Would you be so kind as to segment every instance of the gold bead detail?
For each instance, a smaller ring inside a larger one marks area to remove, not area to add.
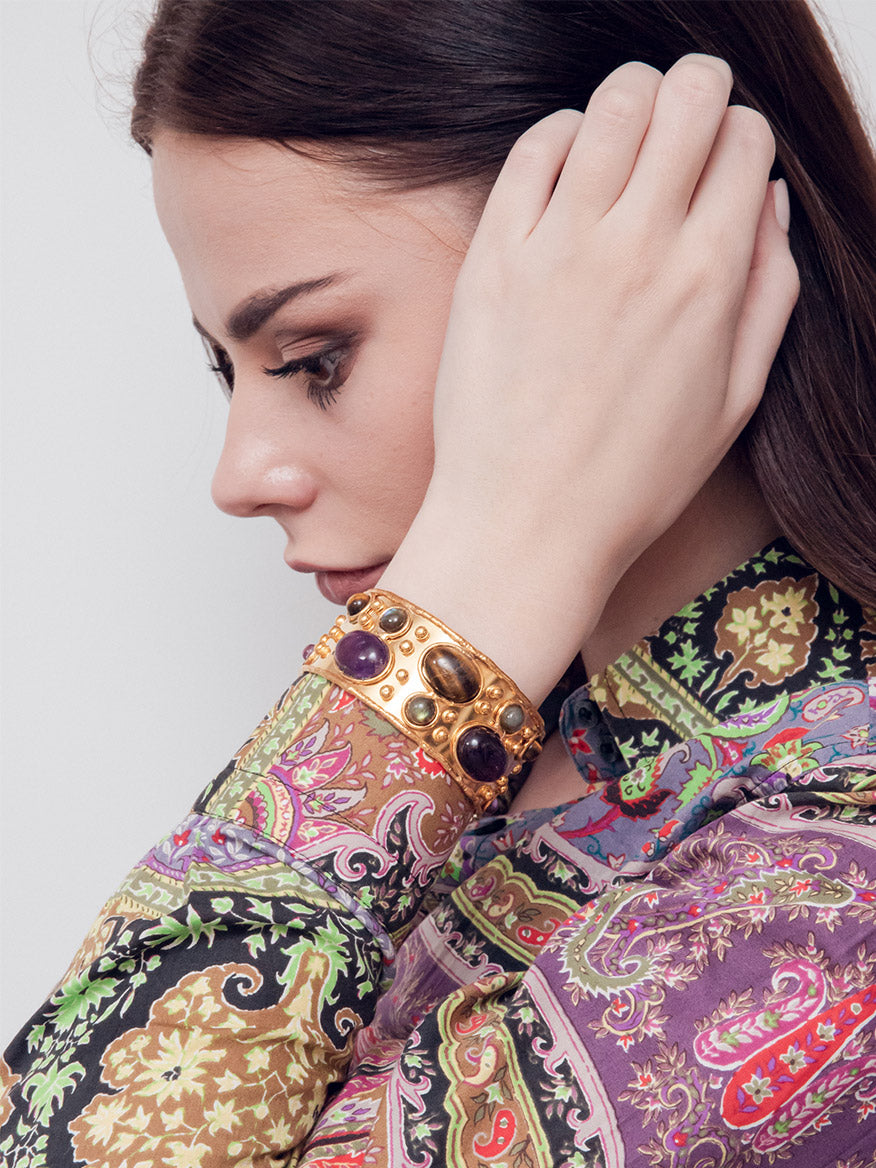
[[[403,685],[409,680],[409,675],[407,670],[402,669],[397,670],[395,675],[398,682]]]
[[[451,708],[444,711],[441,716],[443,723],[451,724],[457,719],[457,711]]]
[[[413,651],[413,646],[412,642],[408,640],[405,640],[399,643],[399,649],[402,653],[406,655],[410,655]]]
[[[491,699],[495,700],[502,696],[502,691],[500,687],[492,684],[486,691],[486,696]]]
[[[394,691],[394,687],[390,685],[383,685],[380,689],[380,696],[385,700],[389,700],[393,695]]]
[[[433,741],[437,743],[442,743],[448,739],[448,732],[446,728],[440,725],[432,734]]]
[[[422,641],[428,639],[429,633],[426,627],[421,625],[414,630],[414,635],[418,641]]]
[[[482,715],[485,715],[489,713],[491,708],[490,703],[484,700],[480,700],[475,703],[475,708],[478,713]]]

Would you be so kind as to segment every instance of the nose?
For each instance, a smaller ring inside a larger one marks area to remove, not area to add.
[[[211,492],[214,503],[223,512],[240,517],[275,515],[283,509],[304,510],[315,501],[318,485],[306,463],[302,441],[293,432],[289,420],[256,399],[250,401],[236,389],[231,402],[223,448],[213,477]]]

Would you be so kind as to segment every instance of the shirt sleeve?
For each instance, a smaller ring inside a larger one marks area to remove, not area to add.
[[[474,811],[445,770],[356,697],[319,677],[307,673],[285,693],[222,773],[201,795],[184,821],[145,856],[106,905],[51,997],[15,1037],[0,1064],[5,1088],[0,1100],[0,1160],[17,1168],[60,1168],[79,1164],[150,1165],[195,1168],[247,1163],[288,1163],[310,1129],[332,1086],[344,1077],[356,1032],[371,1019],[382,979],[436,875]]]

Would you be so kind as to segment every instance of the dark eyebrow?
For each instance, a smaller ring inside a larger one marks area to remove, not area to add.
[[[241,342],[248,340],[282,307],[290,301],[336,283],[348,277],[349,273],[337,272],[318,278],[293,284],[276,291],[262,291],[255,293],[234,310],[225,324],[225,332],[231,339]],[[213,339],[194,316],[193,323],[196,330],[209,339]]]

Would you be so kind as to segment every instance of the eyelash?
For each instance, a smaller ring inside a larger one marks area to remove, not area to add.
[[[321,362],[325,362],[332,366],[331,382],[328,386],[316,380],[309,379],[307,383],[307,397],[318,405],[320,409],[325,410],[334,403],[346,379],[346,375],[334,384],[339,368],[346,360],[350,350],[342,345],[336,344],[303,357],[291,360],[276,368],[264,368],[263,371],[270,376],[286,378],[293,377],[300,372],[306,372],[314,376],[318,373]]]
[[[307,396],[322,410],[327,410],[335,401],[348,376],[348,371],[334,384],[338,371],[346,362],[353,346],[354,337],[347,337],[342,344],[335,343],[311,354],[291,360],[276,368],[263,367],[263,372],[273,377],[292,378],[302,371],[312,375],[307,384]],[[217,375],[226,398],[230,400],[233,393],[234,379],[233,366],[225,349],[203,337],[208,356],[208,368]],[[331,383],[327,385],[313,379],[318,372],[322,361],[332,366]]]
[[[234,376],[233,367],[224,349],[214,344],[205,337],[200,336],[208,357],[207,368],[216,375],[223,393],[226,398],[230,401],[233,392]]]

